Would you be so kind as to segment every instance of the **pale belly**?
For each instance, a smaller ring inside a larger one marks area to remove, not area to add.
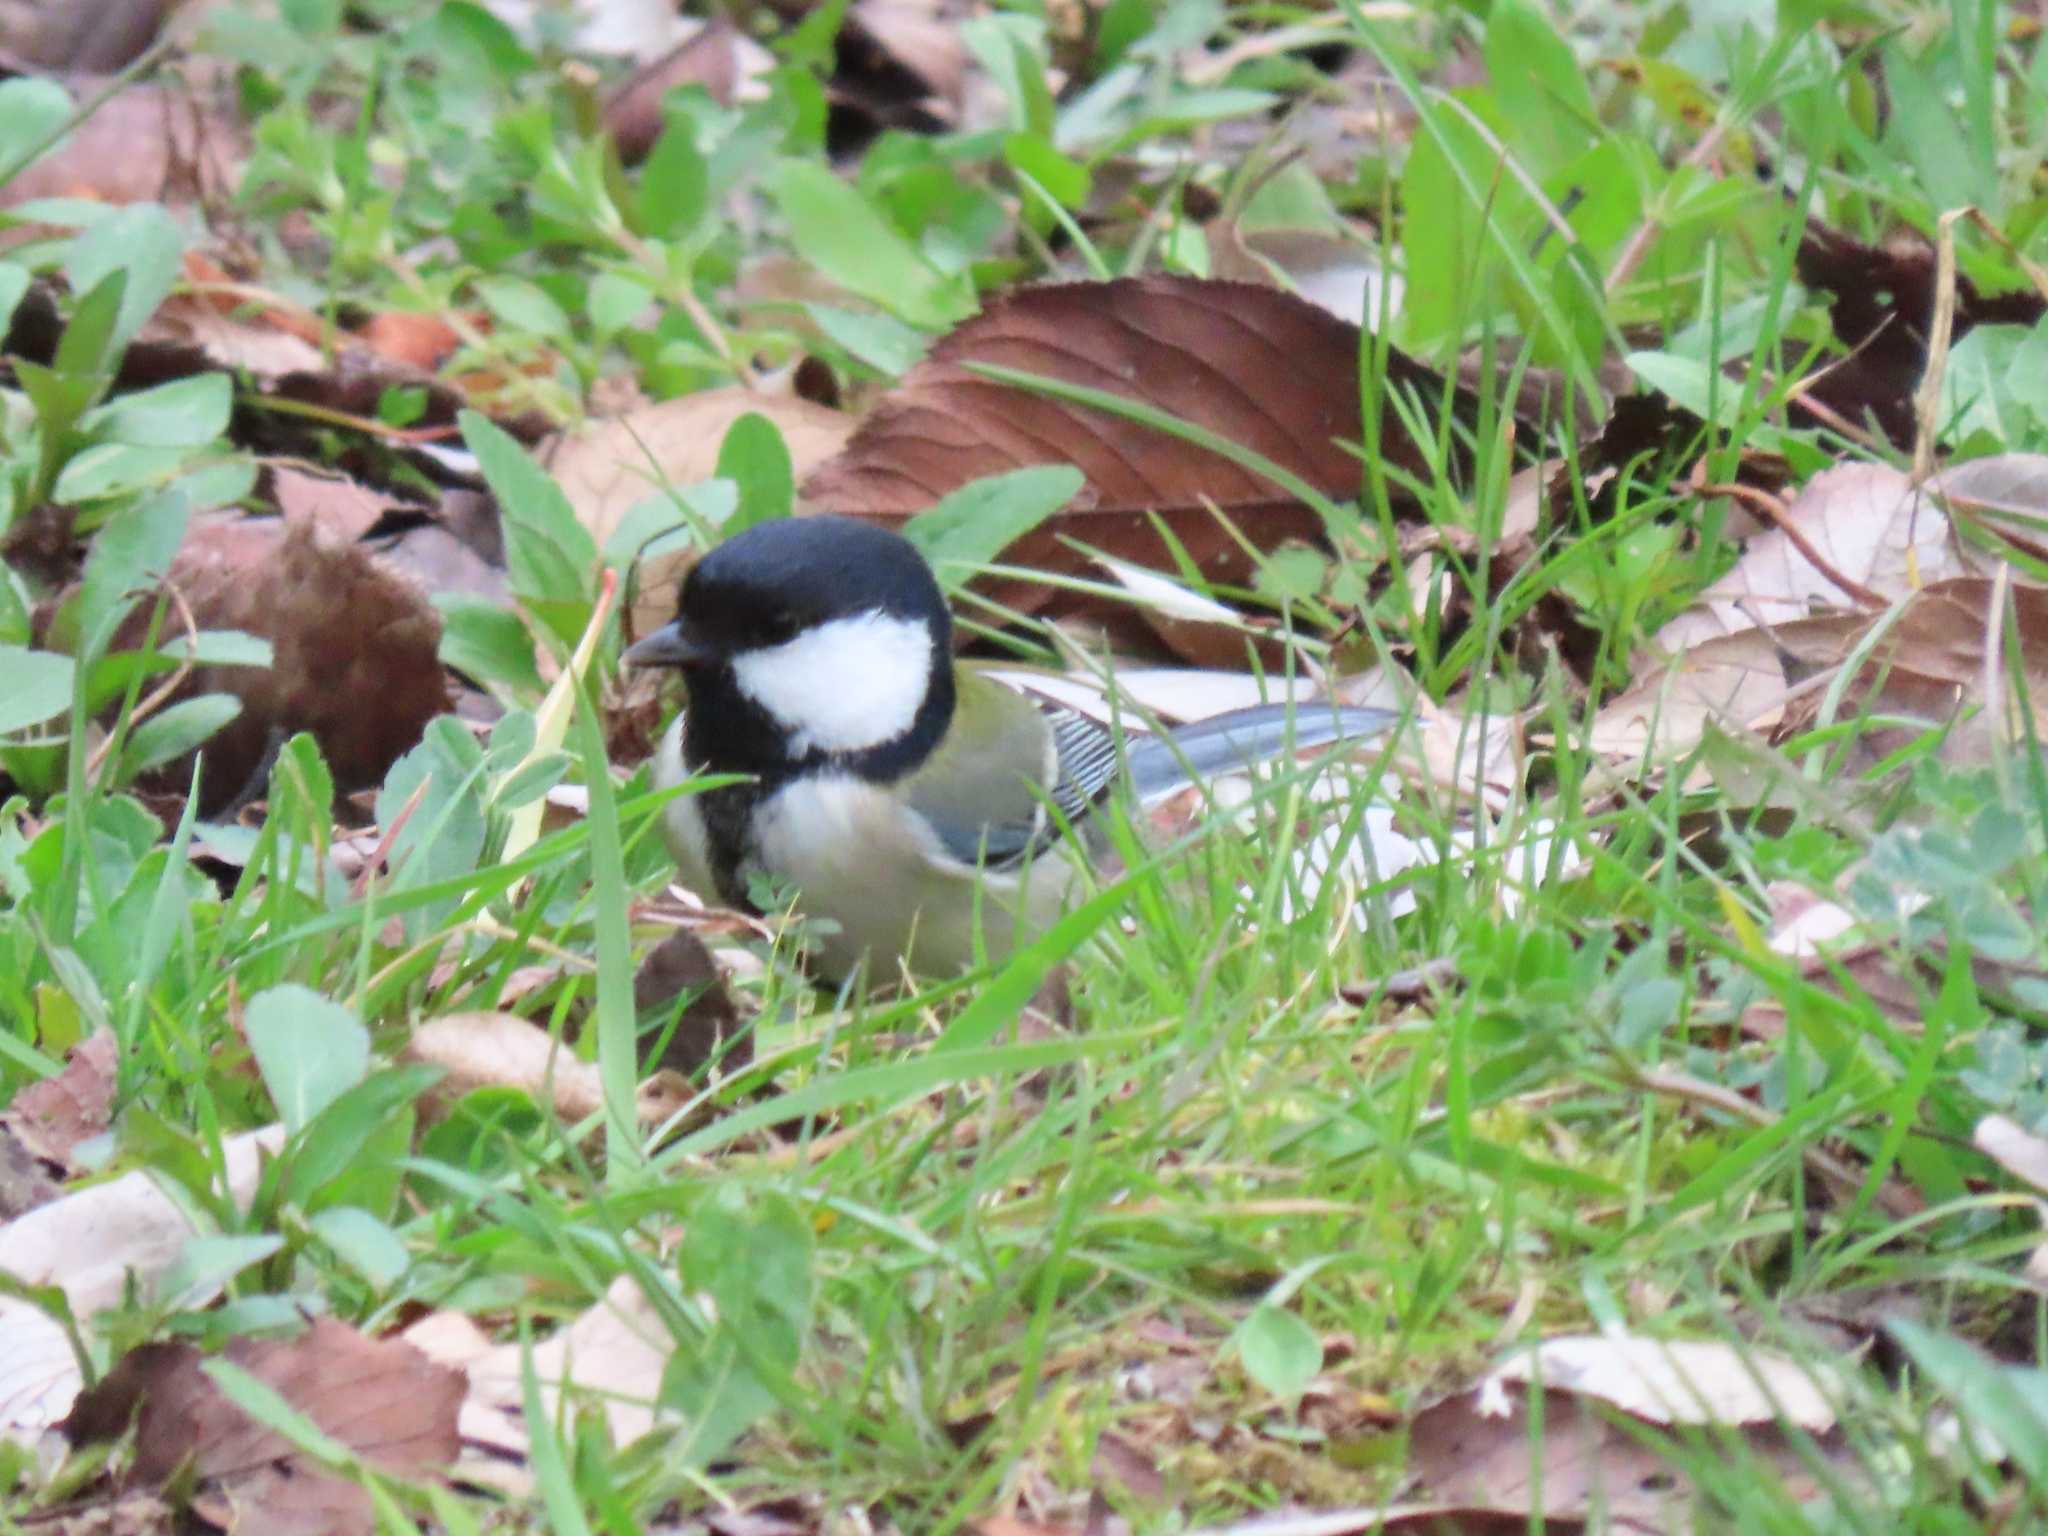
[[[1051,924],[1063,912],[1074,871],[1062,851],[1051,852],[1034,862],[1021,880],[1016,873],[985,875],[946,856],[936,838],[890,796],[850,776],[812,778],[787,786],[762,803],[757,812],[757,861],[764,874],[795,893],[797,909],[817,924],[817,969],[831,980],[844,979],[866,956],[872,981],[891,981],[901,968],[936,976],[956,973],[985,959],[998,960]],[[685,796],[664,807],[664,836],[684,884],[710,901],[718,899],[706,855],[705,827],[695,797]],[[684,776],[678,730],[660,744],[656,781],[673,784]]]

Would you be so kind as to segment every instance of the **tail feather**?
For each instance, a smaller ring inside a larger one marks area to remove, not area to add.
[[[1131,738],[1127,748],[1127,782],[1139,799],[1149,799],[1222,774],[1246,771],[1299,751],[1338,743],[1368,740],[1389,730],[1401,717],[1383,709],[1302,703],[1252,706],[1191,722],[1166,734]]]

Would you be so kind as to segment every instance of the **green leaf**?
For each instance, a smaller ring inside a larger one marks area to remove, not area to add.
[[[716,1322],[708,1336],[678,1349],[663,1377],[662,1402],[680,1411],[690,1426],[684,1454],[690,1465],[701,1465],[722,1453],[794,1388],[792,1380],[808,1333],[815,1286],[811,1227],[799,1209],[785,1197],[726,1184],[705,1198],[690,1217],[680,1258],[683,1283],[692,1293],[710,1296],[716,1307]]]
[[[229,1280],[251,1266],[266,1261],[283,1247],[283,1240],[274,1234],[246,1235],[220,1234],[190,1237],[171,1266],[158,1276],[152,1288],[154,1302],[167,1309],[180,1310],[203,1306],[214,1300]]]
[[[194,751],[242,713],[242,701],[231,693],[208,693],[181,701],[144,720],[130,735],[121,756],[123,781],[130,780],[149,769],[184,756]]]
[[[30,272],[20,265],[12,262],[0,261],[0,336],[7,333],[14,315],[32,280]],[[15,81],[0,84],[1,90]]]
[[[1250,1376],[1269,1393],[1286,1400],[1298,1399],[1323,1365],[1323,1347],[1314,1332],[1297,1315],[1272,1302],[1261,1302],[1246,1316],[1231,1338]]]
[[[450,715],[430,721],[420,743],[392,766],[376,799],[377,824],[390,827],[418,794],[418,798],[392,849],[392,887],[398,889],[470,875],[477,869],[486,844],[488,825],[483,797],[484,753],[467,727]],[[429,933],[458,898],[407,911],[404,918],[409,934]]]
[[[190,457],[190,449],[134,446],[112,441],[87,447],[67,460],[52,489],[52,499],[61,505],[77,505],[163,486],[177,475]]]
[[[46,78],[23,76],[0,82],[0,185],[5,183],[26,166],[31,157],[50,147],[51,141],[71,119],[74,109],[71,99],[60,86]]]
[[[518,614],[483,597],[459,592],[435,593],[431,600],[443,617],[443,629],[438,654],[442,663],[485,685],[498,684],[520,692],[540,693],[545,687],[538,670],[532,634]]]
[[[686,115],[672,113],[641,169],[638,192],[640,232],[655,239],[674,241],[684,239],[699,226],[709,208],[709,167],[697,144],[695,123]]]
[[[458,419],[465,443],[476,456],[485,479],[499,502],[512,590],[521,598],[555,606],[588,604],[590,583],[597,560],[597,548],[561,488],[500,428],[476,411],[464,410]],[[572,644],[581,624],[559,622],[560,615],[550,615],[551,628]]]
[[[379,1290],[387,1289],[403,1276],[412,1261],[406,1245],[387,1224],[368,1211],[356,1206],[340,1205],[319,1211],[308,1222],[315,1236],[330,1247],[341,1260]]]
[[[535,284],[520,278],[505,276],[486,276],[476,282],[478,293],[495,318],[507,328],[552,340],[566,340],[572,331],[569,318],[551,296]]]
[[[738,513],[723,525],[728,535],[758,523],[789,516],[794,505],[795,483],[791,456],[778,426],[761,413],[747,412],[731,423],[722,441],[716,468],[716,477],[731,481],[738,490]]]
[[[1512,148],[1540,178],[1563,165],[1590,145],[1597,118],[1583,68],[1544,12],[1528,0],[1495,0],[1487,21],[1484,48],[1489,78],[1506,119],[1517,126]]]
[[[102,526],[95,538],[71,618],[76,639],[75,654],[84,662],[96,660],[111,639],[113,631],[139,591],[153,585],[168,569],[183,541],[190,514],[190,501],[174,487],[116,512]]]
[[[977,305],[970,278],[940,273],[856,190],[820,164],[784,159],[771,170],[765,182],[791,229],[791,239],[799,254],[834,282],[925,329],[945,329],[974,313]]]
[[[295,1133],[364,1078],[369,1062],[369,1035],[351,1010],[296,983],[273,987],[250,998],[245,1015],[245,1028],[259,1071],[289,1133]]]
[[[1059,152],[1045,135],[1034,133],[1013,133],[1004,140],[1003,151],[1006,162],[1013,168],[1031,177],[1065,208],[1077,211],[1086,205],[1092,188],[1092,178],[1085,166]]]
[[[952,492],[905,524],[902,532],[919,548],[951,591],[965,584],[975,568],[991,562],[1006,548],[1068,503],[1085,485],[1085,476],[1071,465],[1041,465],[981,478]]]
[[[190,448],[209,444],[227,432],[232,408],[232,389],[229,375],[212,371],[137,392],[124,394],[85,414],[78,426],[105,442],[162,448]]]
[[[813,302],[804,304],[805,313],[832,340],[855,357],[888,377],[899,377],[922,359],[928,346],[926,335],[885,314],[861,313]]]
[[[639,319],[655,301],[652,290],[638,279],[613,271],[600,271],[591,279],[587,300],[587,307],[593,328],[602,336],[611,336]]]
[[[0,690],[0,736],[37,725],[65,712],[70,705],[76,669],[72,657],[10,644],[0,646],[0,673],[8,680],[5,688]]]
[[[182,228],[166,209],[154,204],[132,204],[106,216],[73,240],[65,261],[65,274],[76,292],[85,292],[115,273],[126,274],[117,318],[101,356],[104,369],[170,294],[179,275],[187,241]]]
[[[2002,1367],[1959,1340],[1899,1318],[1885,1324],[1917,1367],[1951,1398],[1959,1415],[1975,1426],[1989,1432],[2033,1487],[2048,1485],[2048,1375],[2033,1369]]]

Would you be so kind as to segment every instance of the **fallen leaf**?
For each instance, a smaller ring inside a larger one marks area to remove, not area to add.
[[[1744,1425],[1788,1421],[1818,1435],[1833,1429],[1841,1384],[1822,1367],[1723,1341],[1663,1340],[1638,1336],[1601,1334],[1551,1337],[1503,1362],[1479,1387],[1483,1399],[1504,1384],[1527,1386],[1540,1381],[1545,1388],[1600,1398],[1629,1414],[1659,1424]]]
[[[821,467],[802,488],[809,504],[895,526],[973,479],[1030,466],[1070,462],[1087,477],[1079,498],[1007,551],[1007,562],[1070,575],[1087,575],[1089,557],[1062,541],[1068,538],[1134,564],[1166,569],[1175,563],[1151,524],[1157,514],[1209,580],[1243,584],[1252,561],[1213,515],[1218,510],[1261,550],[1324,535],[1321,519],[1292,492],[1219,454],[1107,412],[983,377],[972,368],[991,364],[1105,392],[1165,413],[1260,455],[1328,497],[1356,497],[1364,471],[1353,445],[1361,438],[1358,330],[1299,298],[1264,287],[1170,276],[1021,288],[952,331],[877,404],[840,456]],[[1378,454],[1391,467],[1429,478],[1423,453],[1387,409]],[[1426,403],[1442,398],[1442,379],[1397,352],[1389,354],[1386,389],[1416,391]],[[1052,587],[1012,582],[996,589],[1007,605],[1030,613],[1046,605]]]
[[[700,85],[720,106],[765,98],[768,92],[762,78],[775,66],[774,56],[722,16],[695,23],[698,30],[664,54],[634,70],[608,93],[603,108],[603,124],[625,165],[638,165],[659,137],[668,122],[662,103],[671,90]]]
[[[56,1077],[34,1081],[19,1089],[6,1111],[0,1113],[0,1125],[36,1156],[71,1172],[70,1155],[79,1143],[107,1131],[117,1077],[119,1048],[111,1031],[102,1027],[72,1049],[62,1070]]]
[[[340,791],[348,792],[380,783],[391,764],[418,742],[427,722],[447,708],[447,681],[438,657],[441,621],[422,590],[355,542],[335,537],[315,522],[228,514],[195,520],[168,574],[200,630],[240,630],[272,642],[272,667],[197,667],[176,696],[225,691],[241,699],[242,713],[201,747],[207,766],[202,792],[202,814],[214,813],[252,791],[275,746],[296,731],[314,734]],[[152,775],[151,785],[182,793],[193,766],[188,758]],[[117,638],[117,648],[140,644],[151,608],[141,604]],[[162,633],[162,649],[175,658],[180,651],[175,608]]]
[[[602,1079],[596,1064],[583,1060],[533,1021],[504,1012],[476,1011],[443,1015],[417,1025],[402,1054],[403,1059],[441,1068],[445,1075],[425,1098],[429,1113],[442,1114],[455,1099],[483,1087],[518,1089],[571,1125],[600,1114],[604,1106]],[[671,1069],[653,1073],[639,1088],[638,1116],[647,1123],[658,1123],[688,1091]]]
[[[845,443],[853,425],[848,416],[790,396],[765,395],[736,386],[703,391],[647,406],[543,443],[538,454],[601,549],[631,509],[661,493],[664,486],[687,487],[714,477],[723,440],[733,423],[748,412],[764,415],[780,429],[798,477],[827,460]],[[675,589],[691,556],[679,550],[650,557],[638,568],[631,618],[634,634],[647,634],[674,617]]]
[[[659,1065],[686,1078],[694,1077],[715,1059],[722,1073],[729,1074],[753,1062],[752,1031],[742,1031],[738,1011],[726,989],[724,979],[702,938],[687,928],[678,928],[647,952],[634,976],[635,1012],[644,1019],[658,1010],[668,1010],[681,1001],[680,1014],[659,1058]]]
[[[132,83],[104,102],[56,148],[0,185],[0,209],[49,198],[83,198],[114,205],[154,202],[173,207],[223,206],[239,182],[247,144],[236,114],[215,102],[210,91],[168,78]],[[93,98],[113,82],[107,76],[73,76],[65,82],[77,98]]]
[[[75,1445],[116,1439],[135,1424],[135,1448],[129,1486],[160,1487],[190,1461],[201,1495],[233,1509],[235,1525],[254,1520],[276,1536],[366,1536],[376,1528],[368,1491],[355,1482],[330,1473],[295,1450],[283,1436],[248,1417],[205,1372],[200,1352],[185,1344],[148,1344],[132,1351],[75,1405],[63,1428]],[[303,1335],[289,1339],[235,1337],[222,1350],[222,1358],[267,1385],[308,1420],[373,1466],[399,1477],[416,1477],[451,1464],[460,1449],[456,1425],[464,1388],[461,1372],[432,1362],[405,1341],[372,1339],[331,1318],[318,1318]]]
[[[84,1317],[119,1304],[131,1283],[148,1296],[157,1278],[172,1267],[195,1232],[184,1206],[164,1193],[149,1173],[139,1170],[67,1194],[0,1226],[0,1269],[22,1287],[59,1286],[74,1316]],[[31,1441],[68,1411],[81,1383],[77,1360],[61,1327],[27,1301],[0,1296],[0,1436]],[[255,1193],[265,1157],[274,1157],[285,1141],[281,1126],[229,1138],[224,1145],[227,1194],[245,1210]],[[210,1296],[189,1297],[189,1305],[202,1305]]]

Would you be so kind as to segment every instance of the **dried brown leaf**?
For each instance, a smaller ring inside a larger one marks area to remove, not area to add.
[[[55,1077],[30,1083],[19,1090],[7,1110],[0,1112],[0,1128],[6,1128],[28,1151],[68,1171],[73,1147],[108,1130],[118,1068],[118,1046],[111,1031],[103,1027],[73,1048],[62,1071]]]
[[[714,476],[724,434],[743,414],[758,413],[772,421],[781,432],[799,479],[839,451],[854,426],[846,415],[791,396],[768,395],[738,387],[709,390],[650,405],[543,444],[538,453],[568,497],[578,517],[601,547],[632,508],[669,486],[685,487]],[[634,633],[645,634],[674,617],[674,589],[687,557],[679,554],[648,559],[637,573],[632,622]]]
[[[328,1473],[295,1451],[288,1440],[245,1415],[206,1374],[198,1351],[184,1344],[151,1344],[132,1351],[74,1407],[64,1429],[75,1445],[116,1438],[134,1422],[136,1437],[130,1486],[160,1487],[189,1462],[207,1493],[270,1532],[366,1533],[375,1529],[368,1495],[359,1485]],[[418,1476],[449,1465],[458,1453],[457,1414],[465,1388],[461,1372],[435,1363],[403,1341],[372,1339],[333,1319],[322,1318],[293,1340],[234,1338],[222,1357],[267,1385],[314,1424],[378,1468],[399,1476]]]
[[[1070,462],[1087,477],[1076,503],[1009,549],[1007,561],[1071,575],[1087,574],[1087,558],[1062,542],[1064,535],[1136,564],[1172,568],[1150,519],[1157,514],[1212,581],[1245,582],[1252,562],[1211,513],[1220,509],[1259,549],[1322,536],[1321,519],[1290,492],[1218,454],[1118,416],[979,376],[971,367],[988,363],[1103,391],[1159,410],[1259,454],[1328,496],[1352,498],[1361,485],[1361,439],[1358,329],[1287,293],[1240,283],[1148,277],[1021,289],[954,330],[877,405],[842,454],[812,475],[803,490],[811,505],[896,525],[976,478],[1029,466]],[[1423,455],[1388,411],[1381,425],[1380,456],[1392,467],[1424,475]],[[1416,389],[1427,402],[1441,398],[1442,380],[1397,352],[1388,358],[1388,389]],[[1027,611],[1044,605],[1049,587],[1003,588],[1001,599]]]
[[[195,521],[168,575],[201,629],[241,630],[269,640],[274,648],[271,668],[197,668],[182,692],[230,692],[242,699],[243,713],[202,748],[207,765],[201,805],[210,812],[234,802],[287,735],[304,730],[316,736],[338,787],[345,792],[379,783],[392,763],[417,742],[427,722],[447,708],[447,683],[438,658],[440,618],[422,590],[355,542],[337,538],[314,522],[227,515]],[[118,643],[136,645],[148,618],[146,604],[129,623]],[[176,791],[189,782],[190,762],[166,769],[161,779]],[[163,644],[174,656],[179,648],[176,629],[166,629]]]
[[[167,79],[131,84],[103,104],[55,150],[0,185],[0,208],[48,198],[85,198],[113,205],[155,201],[174,207],[221,204],[237,185],[248,144],[235,113],[206,90]],[[76,76],[65,82],[75,95],[94,96],[110,82],[102,77]]]

